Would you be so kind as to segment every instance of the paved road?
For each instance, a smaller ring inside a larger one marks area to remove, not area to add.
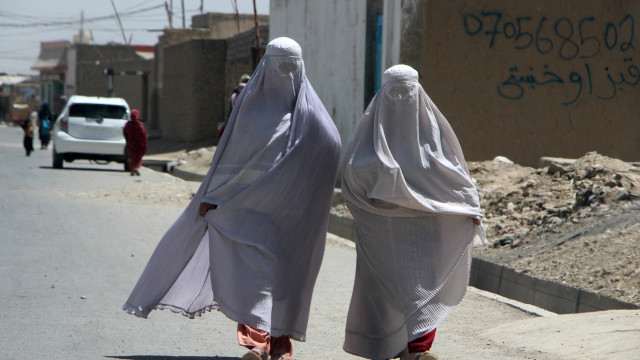
[[[92,200],[75,194],[105,189],[120,189],[138,182],[161,183],[170,181],[170,176],[145,169],[141,178],[129,177],[120,164],[100,165],[80,161],[68,164],[61,170],[51,169],[51,151],[36,150],[32,157],[25,157],[21,145],[21,129],[0,126],[0,280],[0,359],[103,359],[108,358],[146,360],[175,359],[238,359],[244,352],[235,341],[235,324],[219,313],[210,313],[192,321],[168,311],[154,311],[147,321],[126,314],[120,308],[128,295],[160,237],[182,210],[178,207]],[[463,302],[450,319],[439,329],[434,349],[444,359],[555,359],[536,350],[536,345],[519,347],[514,340],[506,341],[495,330],[490,337],[485,332],[500,325],[504,327],[515,321],[526,321],[534,316],[469,291]],[[331,235],[315,291],[306,343],[294,343],[294,350],[300,359],[357,359],[341,351],[345,319],[355,269],[355,252],[349,243]]]

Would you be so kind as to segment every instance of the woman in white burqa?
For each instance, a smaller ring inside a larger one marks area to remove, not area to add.
[[[450,125],[419,84],[417,71],[407,65],[396,65],[383,73],[383,86],[370,103],[345,154],[342,166],[342,188],[345,201],[355,220],[357,259],[356,277],[347,320],[344,350],[350,353],[370,359],[396,358],[416,360],[438,359],[429,350],[435,336],[435,329],[454,309],[465,293],[470,269],[472,244],[486,242],[480,220],[482,216],[477,192],[471,178],[459,143]]]
[[[278,38],[269,43],[263,58],[237,101],[213,159],[209,172],[190,204],[162,238],[124,307],[127,312],[145,318],[153,309],[170,309],[192,318],[208,310],[217,309],[238,323],[239,344],[251,349],[242,359],[290,359],[292,351],[290,338],[304,342],[313,288],[323,256],[329,212],[340,154],[340,139],[334,124],[307,79],[299,45],[289,38]]]

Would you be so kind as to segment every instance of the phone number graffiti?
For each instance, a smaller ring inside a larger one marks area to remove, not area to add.
[[[463,13],[462,17],[464,29],[469,36],[483,35],[488,38],[488,47],[493,48],[499,36],[513,42],[515,49],[522,50],[532,48],[540,54],[550,54],[554,49],[558,57],[563,60],[572,60],[577,58],[586,59],[596,56],[605,49],[612,51],[618,50],[624,52],[637,49],[634,44],[635,36],[635,22],[632,14],[627,14],[620,20],[616,22],[607,22],[603,29],[597,29],[595,25],[595,17],[591,16],[579,19],[577,23],[566,17],[559,18],[552,24],[546,16],[541,16],[536,22],[529,16],[518,17],[513,20],[505,20],[503,14],[498,11],[484,11],[479,14]],[[548,31],[552,31],[553,35],[548,35]]]

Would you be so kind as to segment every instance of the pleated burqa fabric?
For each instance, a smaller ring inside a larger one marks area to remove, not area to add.
[[[287,335],[304,342],[313,288],[323,256],[329,213],[340,153],[340,140],[335,126],[307,79],[299,45],[289,38],[279,38],[270,42],[263,58],[236,103],[207,175],[191,203],[162,238],[124,307],[127,312],[145,318],[151,310],[168,308],[192,318],[207,310],[219,309],[232,320],[270,333],[275,337]],[[216,204],[218,208],[208,211],[204,218],[198,215],[200,202]]]
[[[484,231],[479,222],[482,216],[477,192],[471,178],[459,143],[452,129],[418,82],[418,73],[407,65],[396,65],[383,73],[384,84],[369,105],[345,154],[342,166],[342,183],[343,195],[356,223],[357,266],[355,282],[347,319],[344,349],[350,353],[370,359],[392,358],[406,348],[408,342],[436,328],[454,309],[464,296],[468,282],[472,244],[485,244]]]

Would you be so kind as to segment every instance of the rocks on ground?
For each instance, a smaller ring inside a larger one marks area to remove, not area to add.
[[[591,152],[570,164],[551,163],[546,167],[537,169],[493,161],[469,163],[470,171],[476,181],[482,205],[486,215],[484,222],[491,246],[477,250],[474,255],[491,261],[504,264],[513,269],[535,277],[547,279],[640,305],[640,221],[640,168],[625,162]]]

